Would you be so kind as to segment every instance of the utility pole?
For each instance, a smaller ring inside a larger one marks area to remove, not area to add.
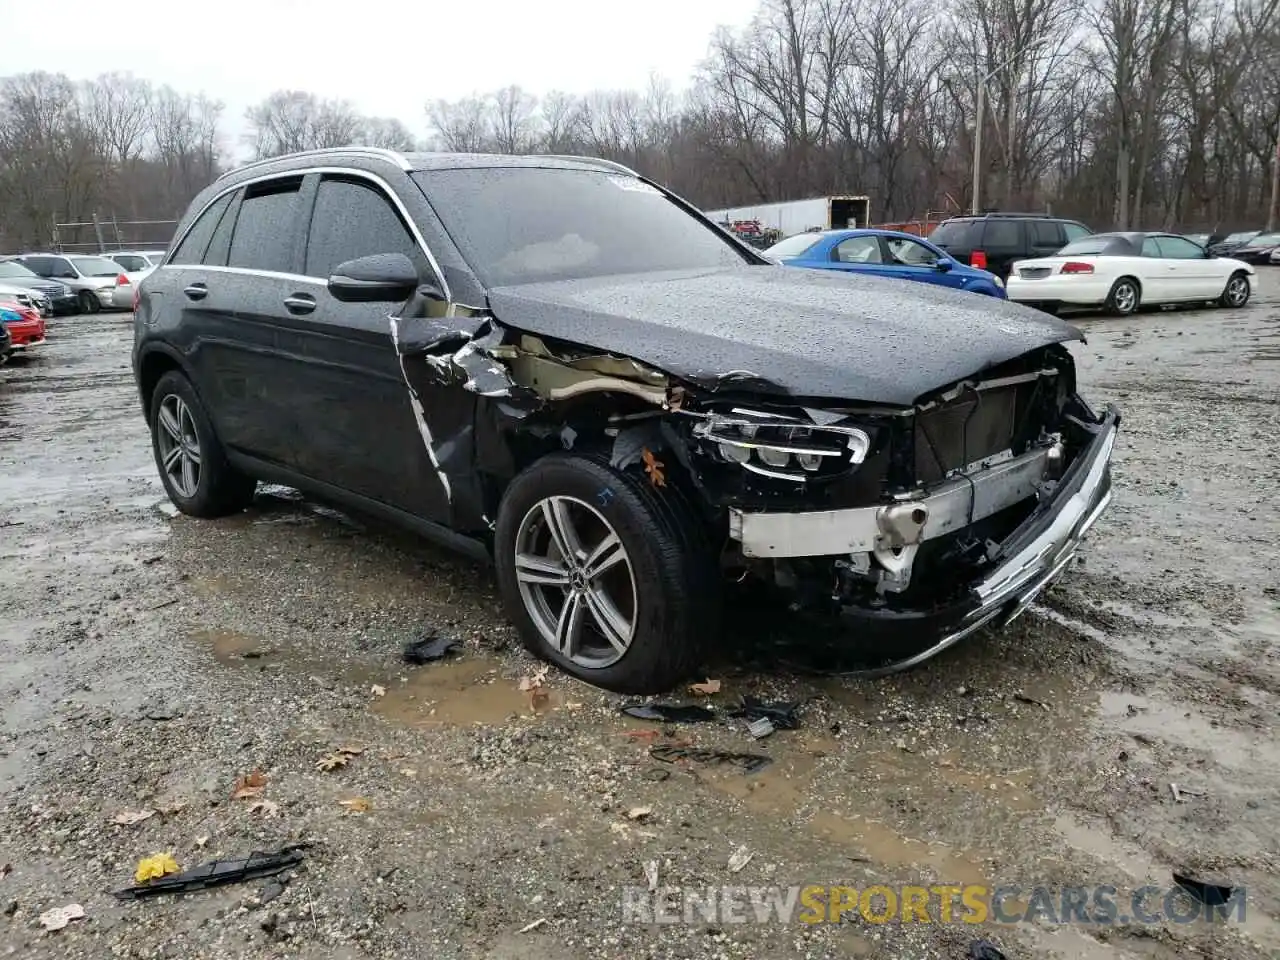
[[[1280,198],[1280,135],[1278,135],[1275,150],[1272,157],[1272,170],[1270,199],[1266,224],[1266,233],[1274,231],[1277,203]]]
[[[995,75],[1025,54],[1047,43],[1050,38],[1042,37],[1015,52],[990,71],[978,79],[976,90],[976,121],[974,138],[972,200],[971,211],[973,215],[978,215],[981,207],[982,176],[981,171],[982,133],[985,102],[985,84]],[[1010,131],[1010,152],[1012,149],[1012,137],[1016,118],[1014,113],[1011,94],[1010,115],[1008,119]],[[1010,87],[1016,93],[1016,80]]]
[[[102,254],[105,250],[101,225],[97,212],[95,211],[92,216],[92,220],[96,239],[98,253]]]

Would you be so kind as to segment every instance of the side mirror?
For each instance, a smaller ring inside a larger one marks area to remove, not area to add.
[[[327,282],[328,291],[337,300],[350,303],[401,302],[406,300],[421,286],[418,270],[410,259],[402,253],[372,255],[345,262],[336,267]]]
[[[947,257],[940,257],[934,264],[935,269],[942,272],[949,272],[954,266],[956,262]]]

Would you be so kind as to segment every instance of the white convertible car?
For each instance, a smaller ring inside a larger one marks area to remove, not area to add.
[[[1164,233],[1115,232],[1089,235],[1068,244],[1051,257],[1017,261],[1012,266],[1006,288],[1008,299],[1053,312],[1061,306],[1083,307],[1102,306],[1115,315],[1128,315],[1145,305],[1214,301],[1227,308],[1243,307],[1257,287],[1257,275],[1250,264],[1224,257],[1211,257],[1205,249],[1182,236]]]

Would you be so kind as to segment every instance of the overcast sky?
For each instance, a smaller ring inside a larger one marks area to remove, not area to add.
[[[48,3],[2,0],[5,41],[2,74],[44,70],[83,79],[118,70],[190,93],[203,92],[226,103],[224,127],[230,141],[242,133],[245,108],[281,88],[309,90],[325,97],[348,99],[364,114],[399,117],[420,137],[427,133],[423,104],[433,98],[455,99],[515,83],[538,95],[552,89],[578,93],[597,88],[644,88],[651,71],[666,75],[679,89],[687,84],[717,25],[743,26],[758,7],[757,0],[645,0],[637,5],[598,0],[366,0],[358,5],[327,0],[156,0],[122,5],[93,0],[53,0],[55,19]]]

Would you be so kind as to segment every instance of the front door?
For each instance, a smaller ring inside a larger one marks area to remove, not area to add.
[[[936,265],[941,252],[915,240],[896,237],[884,237],[883,241],[886,263],[889,275],[925,283],[960,289],[964,283],[964,278],[953,271],[939,270]]]
[[[292,289],[288,331],[294,346],[288,388],[294,394],[302,431],[298,468],[305,475],[436,522],[449,523],[452,491],[447,474],[452,470],[469,475],[469,438],[474,396],[468,394],[453,404],[441,389],[420,397],[429,410],[416,408],[419,398],[409,388],[394,337],[399,334],[399,305],[342,303],[329,294],[325,282],[339,263],[374,254],[403,253],[415,262],[424,278],[431,270],[399,207],[380,185],[354,171],[349,174],[322,174],[316,187],[303,271],[308,280]]]

